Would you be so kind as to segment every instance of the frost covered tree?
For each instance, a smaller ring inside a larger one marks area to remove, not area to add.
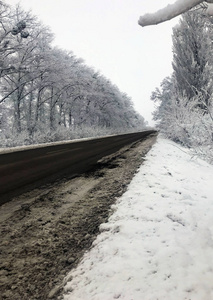
[[[154,118],[157,122],[160,129],[167,137],[188,147],[191,147],[201,154],[210,161],[213,161],[213,153],[212,149],[213,139],[213,104],[212,100],[213,92],[213,85],[212,78],[213,72],[212,39],[212,23],[207,19],[195,13],[190,12],[183,15],[179,24],[173,29],[173,72],[171,76],[164,79],[160,87],[153,92],[151,98],[156,104],[157,108],[154,114]]]
[[[86,65],[82,59],[77,57],[72,53],[52,46],[53,36],[50,30],[40,23],[35,16],[22,10],[20,6],[13,8],[0,1],[0,46],[0,138],[1,146],[11,146],[25,143],[42,142],[47,142],[62,139],[69,139],[76,136],[94,135],[108,133],[132,130],[145,127],[144,119],[136,113],[129,97],[123,93],[105,77]]]
[[[213,16],[213,0],[205,0],[207,1],[199,0],[178,0],[173,4],[167,5],[166,7],[160,10],[155,13],[150,14],[146,14],[140,17],[138,23],[140,25],[143,27],[145,26],[154,25],[167,21],[188,11],[191,9],[197,9],[201,11],[206,15],[211,16]]]
[[[28,38],[29,33],[26,29],[27,25],[27,21],[30,21],[27,15],[23,15],[23,12],[18,5],[15,11],[11,9],[11,7],[1,0],[0,2],[0,53],[1,54],[0,59],[0,78],[6,74],[10,73],[15,71],[14,66],[9,63],[10,56],[16,54],[19,49],[19,41],[17,44],[17,36],[19,40]]]
[[[38,46],[41,40],[41,36],[45,31],[38,23],[34,17],[30,17],[30,36],[26,39],[23,40],[23,38],[16,35],[14,38],[16,46],[16,51],[8,59],[9,65],[12,66],[13,72],[7,72],[1,80],[1,93],[2,97],[1,101],[7,102],[9,101],[13,107],[14,113],[14,128],[17,132],[21,132],[23,127],[21,123],[25,123],[26,117],[24,116],[31,116],[30,105],[25,104],[32,89],[35,89],[35,84],[37,84],[37,79],[40,78],[42,70],[41,69],[41,64],[38,68],[37,61],[41,53]],[[18,8],[16,8],[12,19],[15,19],[15,21],[20,18],[29,18],[28,14]],[[47,33],[45,36],[46,40],[45,42],[47,45],[48,38]]]
[[[178,25],[173,30],[173,62],[172,64],[174,72],[174,78],[179,95],[188,98],[188,101],[195,97],[199,97],[201,102],[200,104],[203,108],[203,102],[208,106],[212,90],[211,78],[212,76],[212,40],[211,36],[213,31],[212,23],[209,20],[198,14],[190,12],[183,15],[183,16]]]

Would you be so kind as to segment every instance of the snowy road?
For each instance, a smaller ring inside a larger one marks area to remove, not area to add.
[[[84,255],[83,259],[79,266],[68,275],[64,295],[64,300],[110,300],[114,299],[137,300],[209,300],[213,299],[213,220],[212,216],[213,206],[213,167],[202,161],[191,157],[184,148],[180,148],[170,141],[159,139],[146,157],[146,161],[141,167],[129,186],[127,191],[117,202],[113,207],[113,213],[108,223],[102,224],[100,228],[101,232],[95,241],[92,249]]]

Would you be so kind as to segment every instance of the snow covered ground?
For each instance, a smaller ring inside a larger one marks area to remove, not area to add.
[[[102,224],[100,228],[101,232],[95,241],[92,249],[84,255],[83,259],[76,269],[70,272],[65,289],[64,300],[111,300],[115,299],[136,300],[213,300],[213,167],[205,162],[191,157],[185,148],[181,148],[173,142],[159,138],[157,142],[147,156],[145,161],[132,181],[127,191],[112,208],[113,212],[108,223]]]

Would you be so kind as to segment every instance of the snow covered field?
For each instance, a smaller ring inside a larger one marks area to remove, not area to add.
[[[145,161],[132,181],[127,191],[112,208],[113,213],[108,222],[100,227],[101,232],[95,241],[92,249],[84,255],[83,260],[76,269],[70,272],[65,289],[64,300],[111,300],[115,299],[136,300],[213,300],[213,167],[205,162],[191,157],[185,148],[181,148],[173,142],[159,138],[157,142],[147,156]]]

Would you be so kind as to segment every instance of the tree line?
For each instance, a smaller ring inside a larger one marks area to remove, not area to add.
[[[53,34],[49,28],[45,26],[32,14],[23,10],[19,5],[14,8],[8,5],[4,1],[0,1],[0,118],[0,132],[1,146],[9,146],[27,143],[42,142],[69,138],[83,136],[131,130],[145,127],[144,118],[135,111],[131,98],[125,93],[121,92],[119,88],[101,74],[85,64],[83,59],[76,57],[72,51],[68,51],[52,46]]]
[[[154,118],[157,122],[159,128],[166,136],[179,143],[190,148],[207,160],[213,163],[213,101],[212,103],[213,92],[213,23],[211,18],[194,11],[183,14],[178,24],[173,29],[173,59],[172,64],[173,70],[172,74],[164,79],[161,84],[160,88],[156,88],[152,94],[151,98],[156,104],[156,109],[154,113]]]

